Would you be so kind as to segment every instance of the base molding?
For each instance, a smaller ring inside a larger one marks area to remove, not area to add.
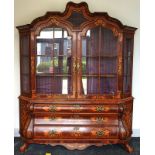
[[[79,150],[83,150],[90,146],[94,145],[99,147],[100,146],[105,145],[101,143],[97,144],[91,144],[87,143],[89,144],[84,143],[86,144],[76,143],[68,144],[70,143],[66,144],[67,143],[63,144],[63,142],[61,145],[65,147],[69,150],[75,150],[75,149]],[[60,142],[59,144],[49,144],[52,146],[60,145]]]
[[[104,139],[96,140],[98,139],[90,140],[93,142],[89,142],[89,140],[85,140],[79,139],[76,144],[76,142],[74,142],[75,140],[76,139],[72,140],[73,139],[67,140],[69,139],[65,140],[58,140],[54,139],[56,140],[42,139],[43,140],[39,139],[30,139],[32,140],[23,139],[23,143],[24,142],[20,147],[20,152],[25,152],[30,144],[44,144],[54,146],[59,145],[63,146],[69,150],[83,150],[90,146],[95,146],[100,147],[104,145],[113,144],[118,144],[123,145],[124,148],[127,152],[132,153],[134,149],[133,148],[129,143],[130,139],[130,138],[127,140],[123,140],[117,139],[113,140],[109,139]]]

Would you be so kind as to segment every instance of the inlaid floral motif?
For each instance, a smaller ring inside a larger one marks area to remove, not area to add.
[[[45,132],[45,135],[47,135],[51,137],[58,137],[62,136],[62,132],[55,129],[53,129],[47,132]]]
[[[49,18],[51,19],[49,20],[51,24],[53,24],[58,25],[59,23],[59,22],[56,17],[51,17],[53,18]]]
[[[80,128],[79,127],[75,127],[74,126],[72,135],[76,137],[82,136],[81,135]]]
[[[20,127],[22,131],[28,118],[28,105],[30,105],[27,101],[21,100],[20,103]]]
[[[103,117],[96,117],[96,122],[99,123],[107,122],[108,119]]]
[[[123,114],[122,118],[123,120],[123,124],[127,132],[127,136],[129,136],[131,134],[132,126],[132,103],[125,103],[127,104],[123,104],[124,111]]]
[[[95,22],[96,27],[97,26],[102,25],[100,26],[105,26],[107,24],[101,19],[97,19]]]
[[[75,104],[74,106],[73,104],[73,111],[80,111],[81,107],[79,104]]]
[[[49,135],[52,136],[52,137],[57,135],[57,131],[55,130],[51,130],[50,132],[49,130]]]

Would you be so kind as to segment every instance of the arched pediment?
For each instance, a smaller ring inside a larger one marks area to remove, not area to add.
[[[80,31],[86,27],[88,25],[90,25],[91,28],[94,24],[103,26],[103,27],[107,25],[115,34],[116,31],[116,33],[124,31],[128,31],[133,32],[137,29],[136,28],[125,26],[117,19],[110,16],[105,12],[97,12],[91,13],[89,10],[87,3],[85,2],[78,3],[68,2],[66,6],[66,8],[64,12],[48,12],[44,15],[33,20],[29,25],[22,26],[16,27],[21,30],[27,29],[31,29],[31,31],[34,31],[36,35],[39,34],[39,33],[43,28],[53,26],[63,27],[63,28],[67,29],[68,33],[71,34],[71,31]]]

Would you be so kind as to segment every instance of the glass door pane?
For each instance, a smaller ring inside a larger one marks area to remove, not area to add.
[[[131,38],[125,38],[124,53],[124,68],[123,83],[123,90],[126,94],[127,93],[131,91],[131,76],[132,74],[131,75],[132,68],[132,64],[131,66],[132,62],[132,56],[133,58],[132,54],[133,44],[133,39]]]
[[[37,37],[37,46],[36,67],[36,83],[37,93],[50,94],[69,94],[72,92],[72,88],[71,67],[72,56],[71,49],[71,38],[72,37],[68,36],[67,31],[61,28],[46,28],[41,31],[40,36]]]
[[[86,36],[82,38],[82,94],[86,95],[93,94],[101,94],[99,95],[108,94],[113,94],[116,92],[117,86],[117,38],[114,36],[112,31],[108,29],[101,27],[95,27],[95,28],[88,30]]]
[[[29,68],[30,61],[29,46],[29,35],[22,35],[21,38],[21,50],[22,48],[21,53],[21,89],[22,93],[24,93],[29,94],[30,92],[30,66]]]

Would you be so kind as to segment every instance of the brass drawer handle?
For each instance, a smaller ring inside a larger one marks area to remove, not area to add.
[[[100,137],[104,135],[104,131],[102,130],[100,130],[96,132],[96,134],[99,138]]]
[[[110,131],[107,129],[103,130],[100,130],[96,131],[96,135],[99,137],[104,136],[109,136],[110,135]]]
[[[56,112],[56,106],[55,105],[51,105],[50,107],[49,105],[49,111],[52,112]]]
[[[102,106],[97,106],[96,109],[97,112],[101,112],[104,111],[104,107]]]

